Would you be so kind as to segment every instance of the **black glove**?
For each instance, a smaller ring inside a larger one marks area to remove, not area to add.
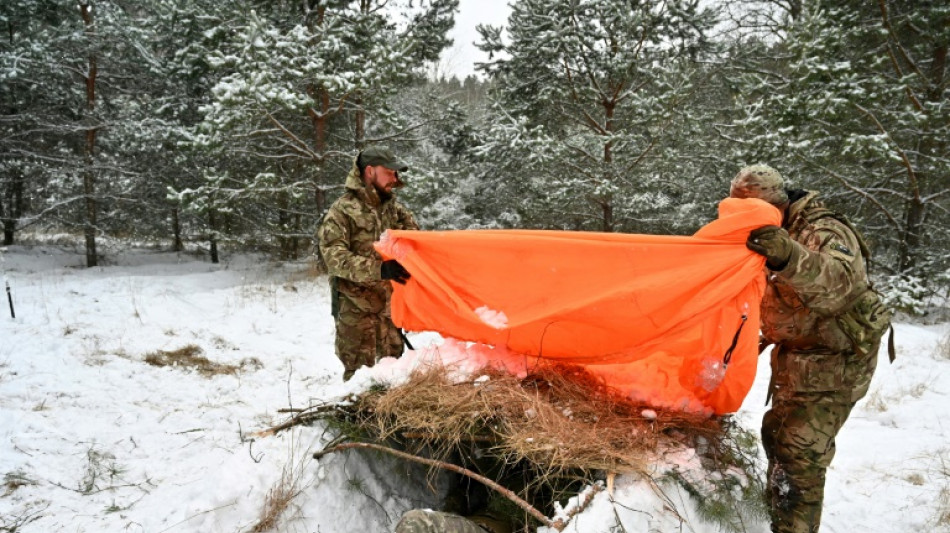
[[[404,285],[411,276],[410,274],[398,261],[390,259],[382,262],[380,269],[380,275],[383,280],[391,280]]]
[[[766,265],[772,270],[783,270],[790,259],[794,243],[786,230],[777,226],[770,225],[757,228],[751,232],[746,242],[746,246],[750,250],[766,257]]]

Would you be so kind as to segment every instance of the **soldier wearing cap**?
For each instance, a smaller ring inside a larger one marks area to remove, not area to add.
[[[816,533],[820,523],[826,471],[835,453],[835,438],[857,401],[866,394],[876,365],[881,336],[889,325],[889,315],[869,283],[865,262],[869,251],[861,235],[846,218],[824,207],[816,192],[787,189],[779,172],[765,164],[743,168],[731,182],[730,197],[756,198],[769,202],[784,213],[782,227],[767,226],[751,231],[746,244],[749,249],[766,257],[767,285],[761,305],[762,347],[775,344],[771,354],[772,379],[768,390],[773,406],[763,417],[762,438],[768,460],[767,483],[773,533]]]
[[[403,342],[399,331],[391,320],[389,301],[392,290],[391,281],[405,284],[411,275],[395,260],[383,261],[372,246],[387,229],[419,229],[411,212],[395,199],[394,189],[403,186],[400,174],[409,168],[386,146],[371,146],[358,154],[346,179],[344,194],[332,204],[317,231],[318,250],[330,278],[332,305],[336,329],[335,353],[344,365],[344,379],[348,379],[362,365],[371,366],[382,357],[399,357],[403,351]]]

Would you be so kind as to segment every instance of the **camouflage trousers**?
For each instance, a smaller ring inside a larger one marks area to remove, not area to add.
[[[341,306],[335,321],[336,331],[335,348],[336,354],[344,366],[344,379],[349,379],[360,366],[372,366],[380,359],[386,357],[398,357],[402,355],[404,346],[399,330],[388,315],[368,313],[359,310],[348,304],[347,300],[341,298]]]
[[[832,353],[799,353],[784,351],[778,346],[773,353],[773,407],[763,416],[762,441],[768,460],[767,487],[773,533],[817,533],[820,527],[826,472],[836,452],[835,440],[857,401],[866,393],[876,364],[877,346],[867,355]]]
[[[448,513],[423,510],[412,510],[405,513],[395,528],[395,533],[484,533],[489,530],[483,528],[475,522],[460,516]]]
[[[826,472],[835,454],[835,438],[855,405],[849,402],[836,402],[831,398],[820,398],[802,395],[797,401],[777,400],[763,418],[762,439],[768,460],[767,481],[768,491],[767,495],[774,533],[817,533],[820,524]]]

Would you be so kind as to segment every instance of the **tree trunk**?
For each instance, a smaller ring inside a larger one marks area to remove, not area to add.
[[[176,206],[171,209],[173,236],[173,251],[177,252],[181,252],[184,250],[180,217],[180,208]]]
[[[4,237],[3,240],[3,246],[10,246],[15,244],[15,222],[11,219],[4,219],[3,230]]]
[[[604,201],[602,205],[603,232],[614,232],[613,207],[610,201]]]
[[[787,6],[788,12],[790,17],[793,22],[797,22],[801,18],[802,10],[802,0],[789,0]]]
[[[13,244],[12,239],[12,233],[10,234],[9,243],[8,240],[8,236],[7,229],[9,225],[9,221],[13,218],[5,216],[4,199],[3,197],[0,197],[0,220],[3,223],[4,235],[3,245],[9,245]],[[9,198],[9,194],[5,195],[10,199]]]
[[[300,235],[303,229],[301,224],[302,220],[302,216],[297,212],[293,217],[293,228],[294,236],[292,240],[291,260],[296,260],[300,258],[301,238],[297,236]]]
[[[357,107],[355,114],[355,144],[358,149],[362,150],[365,146],[365,111],[362,105],[362,99],[358,97],[355,100]]]
[[[319,114],[312,114],[311,118],[314,131],[314,151],[321,156],[325,158],[327,150],[327,124],[330,114],[330,96],[328,91],[324,87],[317,90],[319,96],[320,106],[320,110]],[[318,171],[315,178],[314,185],[314,200],[317,215],[323,213],[325,206],[325,192],[322,188],[320,182],[323,173]],[[326,168],[325,160],[319,164],[321,168]]]
[[[612,200],[612,196],[608,196],[602,199],[602,219],[604,232],[614,232],[614,221]],[[608,183],[614,179],[612,167],[612,140],[608,139],[604,144],[604,153],[603,151],[605,173],[604,178]],[[614,101],[606,101],[604,104],[605,122],[604,127],[607,132],[612,135],[615,126],[614,121],[614,116],[616,104]]]
[[[927,206],[916,198],[908,202],[905,218],[904,230],[900,240],[899,259],[899,272],[906,272],[913,270],[917,262],[917,254],[920,244],[920,239],[926,207]]]
[[[326,203],[327,205],[326,196],[326,191],[322,188],[318,186],[315,192],[315,200],[317,213],[323,213],[326,209]]]
[[[96,236],[97,218],[97,205],[95,197],[95,181],[92,167],[96,130],[91,129],[87,131],[85,161],[85,168],[83,172],[83,191],[85,202],[85,223],[84,230],[87,268],[97,266]]]
[[[219,258],[217,242],[217,221],[216,212],[213,207],[208,211],[209,221],[209,242],[211,262],[215,264],[219,264]]]
[[[86,130],[84,148],[84,168],[82,173],[85,208],[85,215],[84,234],[85,238],[87,267],[97,267],[98,259],[96,248],[97,206],[95,195],[95,176],[93,167],[98,127],[94,122],[96,99],[97,58],[95,54],[91,54],[88,59],[88,70],[85,78],[88,119],[91,123]],[[94,40],[96,35],[92,17],[91,7],[87,2],[79,5],[81,16],[85,25],[84,34],[90,42]]]
[[[3,245],[7,246],[15,244],[15,235],[17,223],[19,219],[24,211],[23,200],[24,178],[21,172],[15,171],[5,193],[6,201],[6,206],[4,206],[4,202],[0,200],[0,218],[3,224]]]
[[[289,260],[292,246],[291,242],[293,238],[288,236],[290,233],[290,225],[289,204],[288,195],[284,193],[279,193],[277,200],[277,212],[278,216],[277,227],[279,232],[277,236],[280,260]]]
[[[927,205],[920,196],[927,194],[935,186],[939,187],[938,178],[919,165],[916,172],[917,190],[907,204],[904,219],[904,228],[900,240],[898,269],[902,273],[912,271],[917,267],[926,217]],[[948,46],[942,45],[934,48],[932,57],[926,98],[929,102],[938,103],[943,99]],[[942,158],[946,152],[947,140],[937,138],[928,130],[925,134],[930,133],[920,145],[919,150],[922,154],[934,159]]]
[[[13,219],[12,213],[10,216],[5,215],[4,199],[9,203],[11,199],[11,195],[8,190],[5,198],[0,197],[0,219],[3,223],[3,229],[4,233],[3,244],[5,246],[12,245],[14,233],[13,232],[14,227],[12,223]]]

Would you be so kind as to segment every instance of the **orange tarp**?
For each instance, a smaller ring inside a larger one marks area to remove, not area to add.
[[[782,222],[779,210],[757,199],[725,199],[719,205],[719,218],[690,236],[674,236],[525,230],[423,231],[389,231],[375,247],[386,258],[396,258],[413,275],[406,285],[393,284],[392,311],[395,324],[410,331],[436,331],[445,336],[504,348],[505,352],[519,354],[529,367],[540,359],[582,365],[628,396],[663,407],[692,411],[724,413],[737,411],[754,380],[758,352],[759,306],[764,286],[764,259],[743,246],[750,229]]]

